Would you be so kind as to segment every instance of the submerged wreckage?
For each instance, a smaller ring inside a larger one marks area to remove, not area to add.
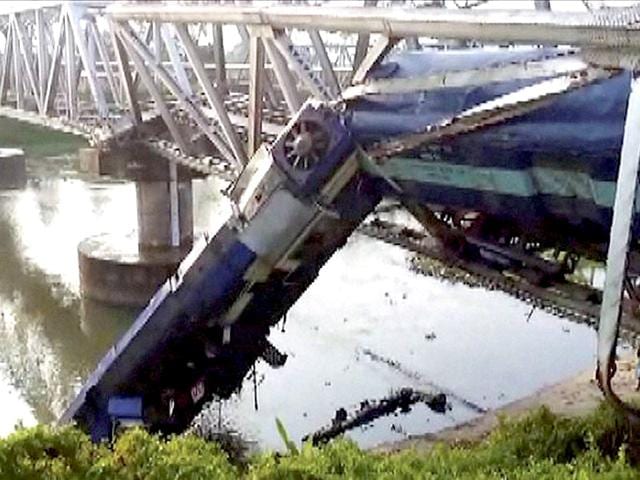
[[[226,397],[236,390],[259,356],[278,366],[285,360],[267,341],[269,330],[317,277],[322,266],[385,197],[397,200],[413,214],[440,245],[439,253],[463,266],[467,264],[516,281],[542,298],[547,294],[585,317],[597,316],[602,292],[569,281],[579,259],[607,260],[607,280],[602,301],[599,356],[601,386],[610,394],[610,359],[616,344],[621,293],[624,284],[624,310],[631,314],[640,298],[635,282],[640,268],[637,244],[640,228],[633,218],[640,140],[640,88],[633,75],[634,52],[622,63],[607,47],[637,46],[631,33],[638,11],[631,10],[618,23],[594,14],[592,23],[566,26],[596,32],[575,37],[584,48],[482,48],[389,53],[397,38],[386,37],[370,51],[353,83],[336,101],[309,99],[271,145],[260,147],[228,193],[234,213],[213,237],[197,244],[177,272],[157,292],[129,330],[103,358],[61,420],[79,422],[97,440],[109,437],[116,422],[134,420],[166,433],[184,430],[203,404],[213,396]],[[286,27],[286,20],[273,20],[267,7],[259,20]],[[564,24],[551,16],[544,26],[560,31]],[[365,226],[371,234],[381,233],[381,223]],[[542,38],[546,43],[562,43],[552,36]],[[481,34],[475,29],[458,36]],[[605,49],[588,50],[593,43]]]

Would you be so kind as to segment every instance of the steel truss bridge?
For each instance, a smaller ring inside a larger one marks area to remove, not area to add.
[[[176,161],[206,173],[220,173],[221,162],[237,174],[263,140],[272,140],[309,96],[326,101],[342,101],[368,94],[487,83],[510,78],[569,72],[581,68],[575,61],[552,61],[523,66],[509,65],[481,72],[469,71],[422,79],[417,82],[363,82],[366,73],[394,48],[419,49],[422,45],[434,45],[434,40],[473,41],[502,44],[533,43],[564,44],[589,47],[589,61],[610,47],[634,47],[638,41],[634,32],[624,28],[624,24],[635,21],[635,12],[562,14],[545,11],[495,13],[486,11],[410,8],[368,0],[363,7],[351,8],[329,5],[242,3],[148,3],[70,2],[0,15],[0,114],[83,135],[101,149],[136,137],[148,140]],[[606,57],[605,64],[624,62],[626,56],[618,51],[618,58]],[[231,60],[228,45],[236,45]],[[159,132],[157,118],[163,121]]]
[[[175,180],[179,163],[205,174],[218,174],[234,181],[263,142],[272,142],[310,97],[338,109],[366,96],[484,85],[505,80],[547,78],[534,86],[469,109],[426,130],[374,143],[362,153],[378,162],[436,140],[489,127],[526,113],[557,96],[609,77],[615,69],[637,70],[640,45],[640,7],[565,14],[542,9],[528,12],[415,7],[366,1],[362,7],[343,7],[338,4],[154,3],[71,2],[10,13],[1,17],[0,115],[84,135],[103,152],[133,142],[143,142],[169,162],[170,176]],[[603,389],[610,394],[611,368],[618,331],[640,155],[640,80],[632,79],[613,214],[600,319],[598,352],[599,376]],[[393,50],[460,45],[571,45],[571,55],[464,70],[449,71],[407,79],[378,79],[366,75]]]
[[[130,21],[109,12],[108,2],[68,2],[53,6],[17,12],[0,17],[0,31],[4,41],[0,77],[0,111],[3,115],[82,135],[97,147],[105,149],[133,138],[151,140],[154,147],[173,160],[206,174],[214,173],[233,178],[262,141],[271,140],[310,95],[327,100],[336,100],[344,87],[350,84],[367,53],[369,34],[362,34],[350,44],[344,36],[334,34],[325,39],[319,30],[300,28],[290,34],[284,29],[238,18],[216,23],[210,21],[178,22],[142,18]],[[244,10],[257,12],[256,6],[212,6],[228,14]],[[183,7],[195,14],[194,6],[167,3],[162,8]],[[162,119],[161,132],[157,131],[158,117]],[[236,45],[231,54],[224,46]]]

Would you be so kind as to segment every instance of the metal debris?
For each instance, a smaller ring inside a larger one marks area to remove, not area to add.
[[[310,441],[314,445],[322,444],[348,431],[371,422],[383,416],[399,411],[407,413],[415,403],[425,403],[433,412],[444,413],[447,408],[447,396],[441,393],[435,394],[425,393],[409,388],[403,388],[378,401],[372,401],[366,400],[361,402],[357,410],[350,415],[343,407],[336,410],[335,416],[330,425],[304,437],[303,441]]]

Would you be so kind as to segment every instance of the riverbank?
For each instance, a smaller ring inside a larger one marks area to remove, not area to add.
[[[59,428],[40,425],[30,429],[20,429],[4,439],[0,439],[0,479],[22,480],[37,478],[56,480],[71,478],[90,478],[106,480],[125,478],[141,478],[198,480],[211,478],[226,479],[269,480],[293,478],[314,480],[343,478],[358,479],[432,479],[441,478],[461,480],[507,478],[516,480],[585,478],[592,479],[636,479],[640,476],[637,437],[620,413],[607,405],[603,404],[587,417],[560,417],[543,408],[536,409],[517,421],[502,422],[484,441],[460,447],[441,444],[427,453],[410,450],[385,454],[362,450],[352,441],[338,439],[320,447],[304,446],[300,450],[289,441],[283,427],[280,433],[289,451],[285,454],[269,452],[243,459],[229,454],[222,445],[193,436],[158,437],[137,429],[125,431],[111,446],[92,444],[87,435],[72,427]]]
[[[110,446],[92,444],[87,435],[72,427],[59,428],[42,425],[27,429],[20,429],[0,441],[0,477],[15,480],[37,478],[63,479],[70,478],[92,478],[108,480],[120,478],[182,478],[187,480],[208,478],[259,479],[293,478],[308,479],[342,478],[363,479],[391,478],[416,479],[450,478],[459,480],[486,479],[532,479],[545,478],[634,479],[639,477],[640,449],[627,422],[616,410],[601,402],[601,396],[589,370],[581,374],[456,428],[451,428],[430,437],[422,437],[395,444],[383,452],[362,450],[352,441],[339,439],[320,447],[306,445],[299,449],[289,441],[283,426],[280,430],[281,439],[287,446],[288,453],[266,452],[248,457],[230,452],[228,446],[187,435],[163,438],[135,429],[127,431]],[[636,398],[633,359],[625,358],[619,361],[614,387],[628,399]],[[500,415],[510,417],[505,421],[497,422]]]
[[[584,417],[594,412],[602,402],[603,396],[596,383],[593,369],[587,369],[569,379],[541,389],[532,395],[510,403],[503,407],[486,413],[470,421],[440,431],[436,433],[416,436],[401,441],[385,443],[376,447],[373,451],[390,453],[406,450],[413,450],[423,453],[430,451],[437,443],[453,445],[476,443],[484,439],[498,427],[500,418],[505,417],[516,420],[525,416],[537,408],[546,407],[556,416],[573,418]],[[625,401],[640,401],[640,392],[636,391],[635,360],[632,355],[625,355],[617,361],[618,371],[613,381],[614,389]]]

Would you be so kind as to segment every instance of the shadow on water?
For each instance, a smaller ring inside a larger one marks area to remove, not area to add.
[[[323,268],[319,277],[289,311],[286,332],[273,329],[268,340],[289,358],[284,368],[273,369],[260,360],[256,367],[257,375],[246,378],[240,393],[224,403],[213,402],[202,414],[213,426],[225,424],[264,447],[277,448],[282,445],[273,421],[279,417],[295,440],[327,424],[336,411],[355,408],[365,399],[379,399],[403,387],[429,391],[435,385],[485,409],[496,408],[592,365],[593,332],[583,326],[573,326],[542,311],[530,316],[530,306],[500,294],[442,282],[417,275],[408,268],[407,251],[356,235]],[[61,138],[50,141],[36,133],[9,141],[6,133],[20,133],[22,128],[5,129],[0,120],[0,145],[24,146],[31,164],[30,185],[25,191],[0,193],[0,388],[15,387],[15,395],[28,404],[39,422],[55,420],[108,348],[127,328],[136,313],[80,300],[78,293],[76,244],[83,238],[107,232],[123,236],[136,233],[135,192],[133,185],[89,178],[73,171],[74,156],[51,158],[59,154],[43,144],[63,142]],[[382,417],[371,425],[347,434],[364,446],[434,431],[465,421],[479,412],[458,400],[451,412],[440,416],[416,407],[408,415]],[[223,185],[212,179],[194,182],[194,233],[215,232],[229,213],[229,206],[219,193]],[[33,138],[44,157],[26,148]],[[69,154],[78,147],[67,145],[60,155]],[[255,410],[255,389],[259,390],[259,411]],[[10,421],[19,417],[7,408]]]
[[[10,381],[33,409],[35,417],[40,421],[49,422],[54,420],[71,397],[80,381],[86,377],[106,350],[120,334],[126,330],[135,312],[101,305],[87,300],[82,301],[59,282],[28,262],[21,256],[15,228],[3,210],[0,214],[0,256],[2,263],[0,274],[0,363],[5,364]]]
[[[355,234],[322,270],[318,278],[287,314],[286,332],[274,328],[268,340],[290,358],[284,368],[272,369],[262,361],[257,364],[257,381],[247,377],[239,394],[223,404],[214,404],[202,414],[212,426],[224,424],[263,447],[278,448],[281,444],[273,419],[279,417],[295,440],[325,425],[340,408],[349,411],[365,399],[379,399],[402,387],[431,391],[434,385],[484,408],[495,408],[532,392],[541,385],[556,382],[591,364],[592,333],[585,326],[574,327],[541,311],[528,321],[529,306],[498,293],[449,284],[418,275],[409,269],[406,251]],[[12,384],[40,422],[54,421],[107,349],[128,327],[134,313],[79,300],[74,281],[77,275],[76,246],[80,239],[106,230],[120,232],[135,231],[131,188],[56,177],[26,191],[0,195],[0,374]],[[366,427],[347,434],[364,446],[438,430],[472,418],[478,412],[459,400],[445,416],[416,407],[408,415],[383,417]],[[227,204],[219,199],[217,184],[207,182],[193,185],[196,231],[214,231],[226,212]],[[259,387],[259,411],[255,411],[255,386]]]

